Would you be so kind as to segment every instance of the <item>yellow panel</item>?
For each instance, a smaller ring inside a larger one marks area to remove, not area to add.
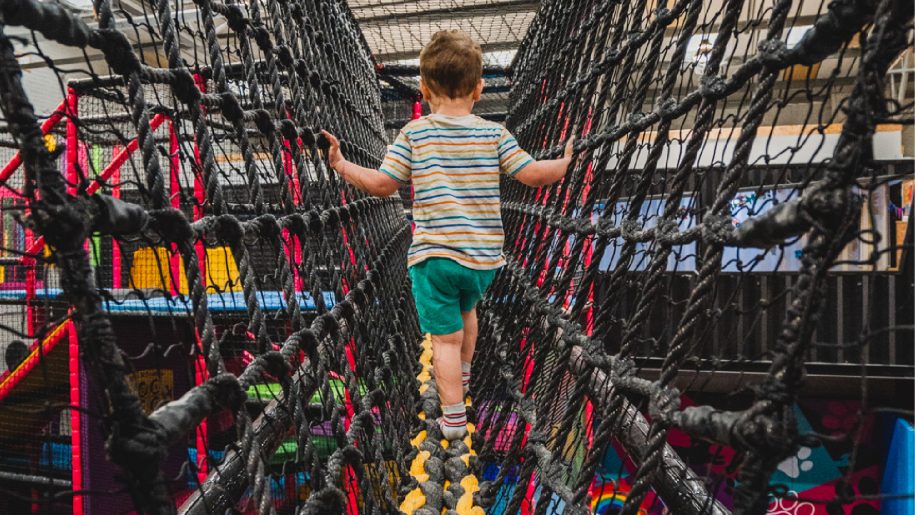
[[[137,250],[133,255],[130,273],[130,287],[141,289],[157,289],[171,291],[173,282],[171,275],[170,259],[171,255],[164,247],[145,247]],[[187,283],[183,263],[179,258],[178,291],[183,294],[188,294]]]
[[[207,265],[206,270],[207,280],[207,284],[215,287],[222,292],[238,292],[242,291],[242,286],[239,279],[239,274],[234,256],[231,250],[227,247],[207,248]]]

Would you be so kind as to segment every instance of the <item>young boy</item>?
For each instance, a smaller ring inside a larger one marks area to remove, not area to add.
[[[439,421],[445,439],[463,438],[466,432],[465,396],[478,332],[476,306],[504,262],[502,251],[504,237],[499,204],[500,172],[529,186],[544,186],[563,178],[571,160],[572,140],[567,143],[563,159],[534,161],[504,127],[471,114],[475,102],[479,100],[483,88],[481,47],[462,31],[438,31],[420,54],[420,91],[433,112],[406,125],[389,149],[379,170],[364,168],[344,159],[336,137],[323,131],[330,144],[328,155],[330,165],[349,183],[370,194],[388,197],[402,185],[412,183],[414,191],[413,214],[415,229],[407,263],[422,331],[431,334],[434,359],[434,374],[444,416]]]

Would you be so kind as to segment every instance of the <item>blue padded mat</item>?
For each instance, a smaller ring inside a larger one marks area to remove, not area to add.
[[[189,297],[156,297],[147,299],[132,298],[121,300],[103,300],[102,309],[113,314],[148,314],[187,315],[191,314],[192,304]],[[207,294],[208,309],[215,313],[246,312],[246,306],[242,292],[226,292]],[[258,291],[257,296],[260,309],[267,311],[276,311],[285,309],[285,302],[280,291]],[[308,292],[297,292],[300,309],[313,312],[316,308],[312,295]],[[61,290],[54,288],[36,290],[36,299],[53,299],[60,295]],[[25,299],[26,294],[25,290],[0,290],[0,299]],[[329,308],[335,304],[335,293],[324,291],[322,295],[325,306]]]

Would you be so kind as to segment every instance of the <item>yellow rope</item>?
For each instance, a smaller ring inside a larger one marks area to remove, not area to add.
[[[429,504],[425,491],[429,491],[434,485],[430,483],[430,476],[427,465],[434,456],[445,456],[450,444],[448,440],[442,439],[436,443],[429,438],[430,430],[437,422],[421,410],[418,417],[425,421],[427,428],[420,431],[411,442],[416,452],[410,468],[410,473],[417,485],[405,498],[400,508],[403,513],[412,515],[422,508],[436,509]],[[468,451],[457,456],[464,465],[464,476],[459,478],[459,485],[463,491],[451,507],[447,501],[442,503],[441,513],[465,515],[484,515],[484,511],[481,507],[474,505],[473,494],[479,491],[479,481],[471,471],[471,457],[475,457],[477,453],[472,449],[471,436],[475,429],[473,424],[468,423],[468,433],[463,442]],[[432,352],[431,339],[428,335],[423,342],[420,360],[422,368],[417,378],[421,384],[419,391],[420,395],[431,396],[430,389],[434,391],[434,380],[432,374]],[[445,491],[452,487],[451,481],[445,478],[440,490]],[[437,429],[431,429],[435,434],[440,435]],[[468,398],[467,405],[471,406]]]

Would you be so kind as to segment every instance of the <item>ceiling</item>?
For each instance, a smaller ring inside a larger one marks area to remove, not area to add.
[[[402,62],[415,63],[418,53],[436,31],[448,29],[460,29],[468,33],[482,45],[486,64],[508,65],[541,3],[537,0],[349,0],[348,4],[358,20],[377,61],[381,63]]]

